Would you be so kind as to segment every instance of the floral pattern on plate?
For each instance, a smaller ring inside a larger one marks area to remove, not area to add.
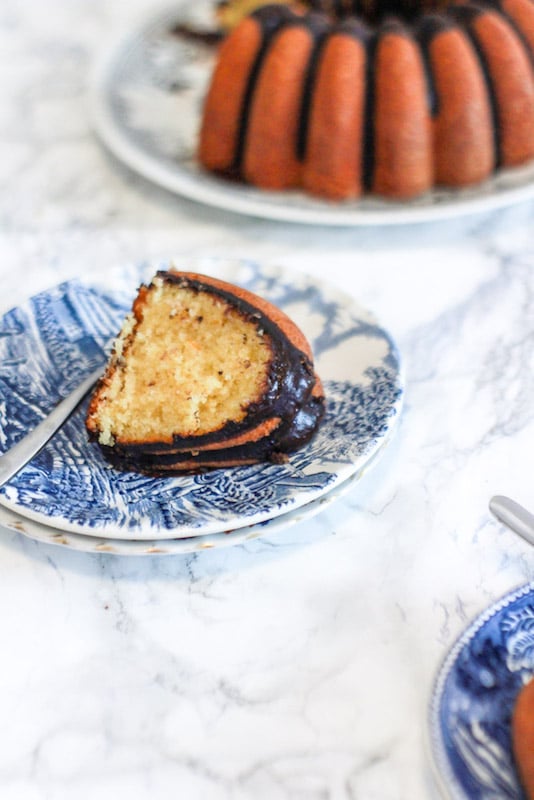
[[[432,754],[438,780],[445,796],[460,800],[524,800],[524,794],[519,783],[511,752],[511,716],[518,693],[522,686],[534,676],[534,584],[529,584],[514,591],[483,612],[468,628],[451,650],[438,675],[430,705],[430,729]]]
[[[131,539],[147,539],[211,534],[264,521],[297,508],[323,495],[363,466],[378,449],[398,418],[403,391],[398,352],[389,335],[347,296],[304,275],[290,274],[249,261],[214,259],[176,261],[176,266],[209,273],[246,287],[273,301],[298,323],[312,343],[318,371],[326,387],[327,415],[313,441],[292,455],[287,464],[263,464],[184,476],[155,478],[111,468],[96,444],[88,442],[84,424],[87,399],[39,454],[0,490],[0,502],[22,515],[76,533]],[[105,352],[130,306],[139,282],[150,277],[161,264],[128,267],[98,281],[72,280],[30,299],[25,305],[11,310],[0,321],[0,452],[8,449],[87,374],[105,361]]]
[[[183,538],[154,540],[116,539],[62,531],[27,518],[0,505],[0,524],[9,530],[46,545],[53,545],[82,552],[123,556],[147,556],[180,555],[245,544],[261,537],[268,537],[304,521],[308,522],[322,512],[350,489],[354,482],[360,478],[362,473],[355,473],[332,491],[292,512],[259,523],[217,533]],[[307,528],[305,538],[309,541],[309,529]]]

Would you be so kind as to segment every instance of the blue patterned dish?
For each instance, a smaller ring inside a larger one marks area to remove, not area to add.
[[[359,479],[360,473],[354,473],[349,479],[321,497],[293,511],[257,524],[250,525],[219,533],[173,539],[169,538],[148,540],[120,539],[61,531],[52,526],[43,524],[27,518],[0,505],[0,524],[9,530],[41,543],[88,553],[103,553],[122,556],[179,555],[244,544],[262,537],[269,537],[297,524],[311,519],[321,513],[350,489],[353,483]],[[310,541],[310,529],[306,528],[306,540]]]
[[[440,785],[445,795],[456,800],[524,800],[524,794],[519,784],[511,753],[511,715],[519,689],[534,675],[534,584],[530,583],[512,592],[485,611],[470,625],[451,650],[438,675],[430,706],[430,730],[432,755]]]
[[[326,386],[327,414],[316,438],[282,465],[267,464],[207,472],[201,475],[158,479],[114,470],[103,458],[97,445],[88,442],[84,425],[87,400],[39,454],[0,491],[0,503],[23,516],[74,533],[129,539],[177,538],[216,533],[261,522],[293,510],[324,495],[370,461],[398,419],[403,395],[398,353],[389,335],[348,296],[297,273],[290,274],[249,261],[189,258],[173,264],[217,276],[261,294],[285,310],[304,330],[314,349],[317,368]],[[0,453],[8,449],[88,373],[105,361],[105,349],[118,330],[141,281],[151,278],[157,268],[169,265],[144,265],[120,268],[101,279],[72,280],[31,298],[26,304],[7,313],[0,321]]]

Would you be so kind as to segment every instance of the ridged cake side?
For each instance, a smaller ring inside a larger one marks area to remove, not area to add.
[[[370,193],[394,199],[408,199],[422,195],[434,186],[465,187],[482,182],[497,169],[525,164],[534,158],[534,0],[496,0],[490,4],[462,3],[438,11],[400,6],[404,18],[387,16],[394,6],[362,7],[368,22],[352,16],[356,4],[336,10],[339,17],[277,5],[263,7],[244,20],[222,43],[204,106],[198,152],[200,163],[211,171],[270,190],[299,189],[333,200],[352,199]]]

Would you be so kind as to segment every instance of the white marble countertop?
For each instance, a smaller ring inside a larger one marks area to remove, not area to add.
[[[330,279],[374,311],[398,342],[405,364],[407,391],[402,423],[381,461],[347,495],[312,520],[246,545],[175,557],[134,558],[84,554],[35,542],[5,529],[0,530],[0,598],[2,604],[0,678],[0,794],[3,800],[137,799],[240,800],[421,800],[432,796],[424,745],[428,698],[438,664],[468,621],[496,598],[534,577],[534,551],[488,513],[488,500],[502,492],[533,508],[534,376],[534,202],[448,222],[388,228],[313,228],[243,217],[204,207],[161,191],[121,167],[93,138],[86,103],[87,73],[105,38],[152,4],[145,1],[3,0],[0,12],[0,178],[0,311],[65,278],[104,270],[119,263],[184,254],[247,256]]]

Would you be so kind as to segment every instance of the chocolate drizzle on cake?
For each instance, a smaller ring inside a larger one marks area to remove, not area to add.
[[[440,109],[440,99],[436,87],[433,72],[431,66],[431,62],[429,50],[431,44],[435,37],[453,28],[455,24],[451,18],[436,14],[428,14],[421,19],[415,29],[415,33],[421,47],[428,89],[428,105],[432,117],[436,117],[439,113]]]
[[[499,109],[494,84],[485,50],[480,41],[475,25],[476,21],[484,11],[483,6],[459,5],[450,8],[449,12],[452,19],[456,20],[469,37],[476,52],[487,87],[493,123],[492,127],[495,157],[495,164],[497,168],[501,166],[503,162],[500,130]]]
[[[116,466],[148,472],[182,471],[211,466],[228,466],[277,459],[305,444],[315,433],[325,410],[321,383],[314,371],[310,348],[299,329],[276,307],[247,291],[207,276],[171,271],[159,271],[150,285],[141,287],[133,307],[133,315],[125,324],[107,371],[91,399],[87,420],[88,433],[98,441],[106,457]],[[219,340],[227,329],[228,343]]]
[[[401,202],[422,196],[437,186],[460,188],[482,184],[499,167],[514,167],[534,160],[534,0],[491,0],[484,6],[475,1],[449,5],[442,0],[303,0],[294,6],[265,6],[244,20],[223,46],[205,102],[198,151],[199,162],[207,169],[273,191],[296,189],[333,201],[353,200],[369,193]],[[349,37],[359,46],[347,45]]]

